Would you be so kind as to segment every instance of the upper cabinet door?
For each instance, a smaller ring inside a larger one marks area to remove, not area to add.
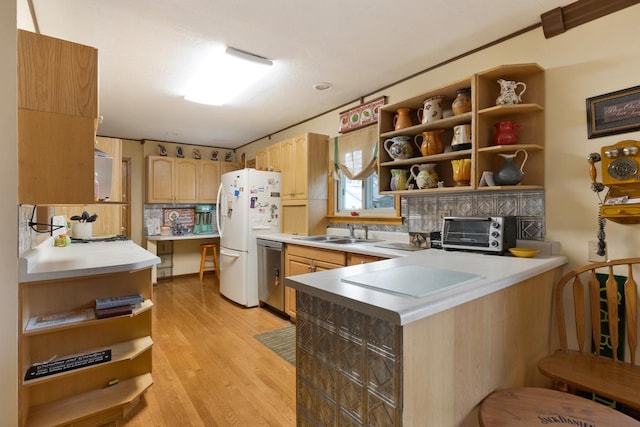
[[[199,199],[201,203],[216,203],[217,193],[220,182],[220,162],[214,161],[207,161],[203,160],[200,166],[199,193]]]
[[[173,158],[158,156],[147,156],[147,203],[170,203],[174,201],[173,188],[174,184],[173,167]]]
[[[18,30],[18,203],[47,205],[66,204],[85,204],[94,202],[94,144],[98,113],[97,49],[37,34]]]
[[[94,48],[30,32],[18,30],[18,107],[33,110],[94,118],[98,118],[98,51]]]
[[[194,203],[198,201],[198,195],[197,193],[199,177],[199,160],[176,158],[174,161],[174,199],[176,202],[187,203]]]

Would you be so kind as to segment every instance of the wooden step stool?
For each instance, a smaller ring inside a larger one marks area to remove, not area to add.
[[[201,244],[201,250],[202,250],[200,266],[199,275],[201,283],[203,279],[203,275],[205,271],[215,271],[218,281],[220,278],[217,253],[216,244]],[[212,261],[214,266],[206,266],[206,261]],[[211,253],[209,256],[208,251],[211,248]]]

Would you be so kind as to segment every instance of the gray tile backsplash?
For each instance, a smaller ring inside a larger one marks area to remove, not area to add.
[[[544,225],[545,221],[544,190],[529,190],[527,191],[492,192],[486,191],[467,193],[445,194],[441,195],[435,194],[401,197],[401,212],[405,223],[401,226],[391,226],[371,225],[369,229],[380,231],[411,232],[422,231],[439,231],[441,227],[441,217],[446,216],[518,216],[518,240],[544,240],[545,230]],[[347,227],[344,223],[330,223],[329,227],[334,228]]]

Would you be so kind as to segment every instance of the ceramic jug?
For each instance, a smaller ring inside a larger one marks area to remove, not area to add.
[[[425,100],[423,107],[418,110],[417,114],[420,121],[423,124],[435,121],[443,118],[442,100],[443,101],[445,95],[436,95]]]
[[[436,188],[438,184],[439,179],[436,170],[435,172],[436,163],[426,163],[428,164],[415,165],[411,166],[410,170],[411,172],[411,177],[415,180],[416,184],[419,189],[432,188]]]
[[[462,125],[458,125],[453,127],[454,133],[451,145],[454,150],[456,145],[463,144],[471,143],[471,124],[464,124]]]
[[[391,174],[390,187],[391,191],[406,190],[408,186],[408,184],[411,179],[408,175],[409,171],[405,169],[390,169]]]
[[[394,129],[397,130],[413,126],[410,116],[410,108],[398,108],[396,114],[393,119]]]
[[[528,158],[528,154],[524,149],[520,149],[513,154],[498,154],[505,159],[503,166],[498,172],[494,174],[494,180],[497,185],[515,185],[520,183],[524,174],[523,169]],[[514,158],[522,151],[524,154],[524,158],[519,169],[513,162]]]
[[[414,142],[416,146],[423,156],[433,155],[436,154],[440,154],[444,152],[444,144],[441,138],[441,136],[445,129],[439,129],[432,131],[427,131],[417,135],[414,138]]]
[[[472,111],[471,96],[471,88],[465,88],[457,91],[456,97],[452,103],[452,111],[454,115],[463,114]]]
[[[451,161],[453,173],[453,179],[457,186],[463,186],[469,185],[470,181],[471,173],[471,159],[457,159]]]
[[[497,80],[497,82],[500,86],[500,94],[496,101],[496,105],[504,105],[517,104],[522,102],[521,96],[523,95],[526,90],[526,84],[522,82],[519,82],[502,79]],[[518,93],[516,93],[516,89],[518,86],[522,86],[522,90]]]
[[[395,160],[406,159],[412,157],[413,153],[413,149],[410,143],[411,136],[398,136],[390,139],[386,139],[383,146],[391,158]]]
[[[493,139],[494,145],[511,145],[516,144],[518,139],[522,135],[523,129],[522,125],[516,124],[512,121],[502,121],[494,124],[495,129],[495,133]]]

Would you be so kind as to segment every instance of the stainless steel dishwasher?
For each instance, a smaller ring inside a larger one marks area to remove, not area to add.
[[[257,245],[258,251],[257,255],[258,261],[258,294],[261,305],[265,304],[270,307],[284,314],[284,285],[283,281],[284,273],[283,243],[264,239],[257,239]]]

